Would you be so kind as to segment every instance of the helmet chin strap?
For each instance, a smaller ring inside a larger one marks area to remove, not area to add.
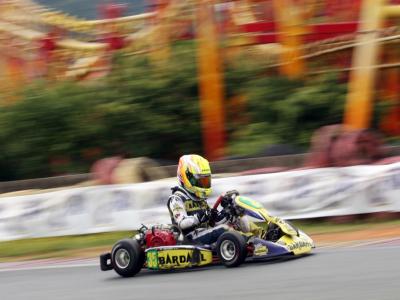
[[[186,189],[183,184],[184,183],[180,182],[180,186],[184,191],[187,195],[188,196],[193,200],[197,201],[202,200],[202,199],[198,197],[194,194]],[[204,199],[206,199],[205,197]]]

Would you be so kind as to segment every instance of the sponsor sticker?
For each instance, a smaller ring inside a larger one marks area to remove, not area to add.
[[[164,269],[181,268],[190,267],[194,265],[204,265],[212,262],[212,255],[211,251],[199,250],[196,254],[196,250],[188,249],[169,249],[167,250],[151,250],[147,252],[147,267],[151,269]]]
[[[254,251],[254,255],[258,256],[262,256],[268,254],[268,249],[265,245],[259,244],[257,246],[256,244]]]

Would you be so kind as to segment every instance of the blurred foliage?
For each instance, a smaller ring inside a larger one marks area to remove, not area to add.
[[[12,173],[2,168],[3,174],[8,172],[9,177],[22,178],[38,177],[71,172],[87,172],[91,163],[98,158],[112,155],[141,156],[176,159],[178,155],[189,152],[201,152],[201,141],[195,57],[193,51],[188,51],[188,47],[178,47],[176,53],[165,68],[154,68],[145,57],[139,56],[126,57],[116,56],[112,74],[94,85],[86,85],[70,82],[51,83],[40,82],[28,87],[19,101],[13,106],[4,107],[0,113],[0,138],[3,149],[4,161],[11,167]],[[12,179],[4,175],[2,179]]]
[[[99,158],[116,155],[128,157],[145,156],[176,161],[179,156],[186,153],[202,153],[202,143],[195,50],[193,42],[179,42],[173,50],[174,54],[166,65],[154,66],[145,55],[127,56],[115,55],[113,65],[113,70],[109,76],[93,83],[59,82],[37,82],[26,87],[20,99],[15,105],[3,107],[0,113],[0,140],[2,149],[0,157],[0,180],[23,179],[89,171],[91,164]],[[225,65],[224,74],[226,99],[227,127],[229,142],[229,155],[251,155],[259,153],[268,145],[283,144],[306,147],[313,131],[323,125],[341,122],[347,85],[340,83],[336,75],[291,80],[267,74],[256,60],[244,55]],[[236,102],[239,94],[245,101]]]
[[[341,123],[343,115],[347,85],[340,82],[335,73],[317,78],[303,78],[299,80],[291,80],[280,77],[265,76],[254,78],[247,83],[245,92],[248,100],[248,111],[252,122],[238,130],[232,135],[230,147],[232,153],[238,155],[255,154],[263,149],[266,145],[279,144],[286,144],[298,146],[305,148],[308,146],[312,133],[319,127],[330,124]]]

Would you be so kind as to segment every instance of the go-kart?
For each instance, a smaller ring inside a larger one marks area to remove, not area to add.
[[[135,275],[144,267],[151,270],[162,270],[198,267],[215,263],[221,263],[228,267],[237,267],[245,261],[258,260],[279,256],[290,255],[296,256],[310,253],[315,246],[311,238],[289,222],[277,217],[271,216],[261,204],[249,198],[241,196],[235,190],[217,198],[213,208],[218,209],[221,205],[227,224],[230,229],[219,236],[216,242],[210,245],[200,245],[186,239],[177,226],[171,225],[156,225],[149,228],[143,225],[134,237],[121,240],[114,245],[111,252],[100,255],[100,262],[101,270],[105,271],[114,269],[120,275],[124,277],[131,277]],[[249,222],[245,216],[249,216],[256,220],[258,225],[248,226]]]

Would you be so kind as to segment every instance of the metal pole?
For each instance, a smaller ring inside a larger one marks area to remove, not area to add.
[[[379,36],[378,30],[381,28],[384,17],[382,13],[382,9],[386,0],[364,0],[361,9],[361,15],[359,31],[356,42],[360,44],[355,49],[353,53],[353,60],[352,65],[353,69],[350,74],[349,91],[345,108],[344,123],[349,129],[359,129],[368,128],[370,124],[372,111],[374,91],[374,85],[376,70],[375,66],[378,60],[379,44],[377,40]]]
[[[213,160],[220,158],[224,155],[225,149],[224,108],[223,76],[221,70],[221,61],[218,44],[218,39],[214,21],[213,7],[214,1],[210,0],[197,0],[197,7],[196,11],[197,19],[197,53],[200,97],[200,105],[202,121],[203,139],[203,145],[205,154],[208,159]]]
[[[304,60],[300,58],[302,54],[300,46],[302,45],[302,35],[307,31],[301,15],[300,8],[294,4],[291,0],[273,0],[275,16],[278,32],[278,41],[285,47],[281,55],[281,65],[280,70],[281,74],[291,78],[296,78],[302,76],[305,71],[305,65]]]

